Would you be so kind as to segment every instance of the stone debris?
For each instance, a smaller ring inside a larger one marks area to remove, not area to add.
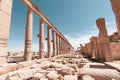
[[[78,80],[78,76],[76,75],[65,75],[64,78],[64,80]]]
[[[51,71],[47,74],[46,73],[46,77],[49,79],[47,80],[57,80],[59,76],[59,74],[55,71]]]
[[[112,79],[119,80],[120,78],[120,72],[117,71],[113,69],[107,68],[104,64],[96,62],[92,62],[84,58],[83,62],[80,62],[80,58],[72,57],[70,57],[70,55],[68,59],[66,56],[61,58],[55,59],[54,58],[54,63],[52,59],[52,61],[44,61],[31,66],[22,68],[18,70],[11,72],[8,73],[1,76],[0,75],[0,80],[108,80]],[[70,60],[73,60],[74,63],[70,63],[69,59]],[[84,65],[82,66],[80,68],[80,65]],[[66,63],[63,63],[64,62]]]
[[[96,80],[94,78],[89,75],[83,75],[82,78],[82,80]]]

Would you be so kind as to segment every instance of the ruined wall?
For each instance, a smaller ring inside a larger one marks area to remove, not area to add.
[[[120,43],[115,42],[111,42],[110,45],[111,50],[114,61],[115,59],[119,59],[120,61]]]
[[[0,0],[0,62],[2,60],[3,63],[6,59],[5,58],[7,54],[7,44],[9,37],[10,23],[11,18],[12,4],[12,0]]]

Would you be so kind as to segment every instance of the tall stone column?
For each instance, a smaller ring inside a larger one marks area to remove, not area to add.
[[[118,31],[118,35],[120,38],[120,0],[110,0],[113,12],[114,12],[116,20],[116,23]]]
[[[61,39],[59,35],[59,53],[60,55],[61,53],[61,40],[60,39]]]
[[[60,49],[59,46],[59,34],[57,37],[58,42],[57,40],[58,44],[57,43],[58,47],[57,45],[58,50],[58,56],[59,54]]]
[[[58,55],[58,34],[56,32],[56,55]]]
[[[53,47],[53,56],[57,55],[56,54],[56,44],[55,33],[56,32],[52,31],[52,35]]]
[[[47,30],[47,37],[48,35],[47,41],[48,53],[48,57],[51,57],[51,44],[50,31],[50,27],[48,25]]]
[[[27,17],[26,26],[25,40],[25,47],[24,58],[26,61],[31,60],[32,50],[32,33],[33,19],[33,14],[32,9],[28,7]]]
[[[63,54],[63,39],[61,37],[61,54]]]
[[[44,58],[44,21],[41,17],[40,22],[40,26],[39,39],[39,56],[40,58]]]
[[[12,8],[13,0],[0,0],[0,63],[6,63],[7,62],[7,58],[6,58],[8,54],[7,51],[8,53],[8,47],[7,49],[9,37],[10,28],[11,18],[12,12]]]
[[[98,38],[100,43],[99,43],[101,50],[100,48],[101,52],[100,50],[101,53],[99,53],[103,55],[102,56],[103,60],[108,62],[112,61],[112,54],[110,49],[108,36],[105,24],[105,19],[104,18],[100,18],[96,20],[96,24],[99,30],[99,34]]]

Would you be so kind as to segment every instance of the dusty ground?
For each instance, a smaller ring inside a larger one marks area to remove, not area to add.
[[[120,80],[120,72],[116,71],[118,70],[112,69],[111,69],[105,66],[104,64],[96,62],[93,60],[89,60],[85,58],[82,57],[82,55],[72,55],[68,54],[64,56],[56,59],[52,59],[49,61],[46,60],[44,61],[39,62],[31,66],[22,68],[15,71],[10,72],[0,76],[0,80]]]

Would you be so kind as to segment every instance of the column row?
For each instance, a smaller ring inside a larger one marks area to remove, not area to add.
[[[47,27],[47,39],[46,37],[47,43],[47,57],[50,57],[55,56],[61,54],[69,53],[73,51],[74,50],[67,41],[58,34],[58,32],[54,31],[50,26],[49,24]],[[29,60],[31,60],[32,54],[32,34],[33,18],[33,13],[32,9],[28,7],[27,17],[26,26],[25,41],[25,46],[24,59],[28,61]],[[38,36],[39,38],[39,58],[42,58],[40,59],[44,58],[45,54],[44,47],[44,41],[45,43],[44,39],[45,41],[44,36],[44,23],[45,23],[44,19],[41,18],[40,21],[40,28]],[[52,33],[52,41],[51,38],[51,31]],[[51,46],[52,44],[52,48]]]

